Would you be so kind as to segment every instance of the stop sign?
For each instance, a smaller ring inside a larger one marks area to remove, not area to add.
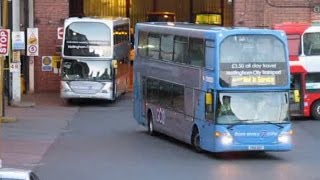
[[[0,29],[0,55],[4,55],[7,56],[8,54],[9,40],[10,34],[10,30],[6,29]]]

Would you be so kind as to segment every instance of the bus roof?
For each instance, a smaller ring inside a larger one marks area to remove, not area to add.
[[[199,31],[206,32],[216,32],[231,31],[235,31],[240,32],[238,31],[245,30],[246,32],[250,31],[253,32],[266,33],[270,33],[270,29],[263,29],[243,27],[226,27],[211,25],[196,24],[185,22],[145,22],[143,23],[137,23],[137,28],[140,28],[141,26],[153,28],[151,29],[157,31],[162,31],[159,29],[171,29],[190,30],[194,30],[195,32]]]
[[[116,17],[110,16],[106,16],[104,17],[72,17],[65,20],[66,23],[68,24],[72,22],[93,22],[91,21],[98,22],[105,22],[107,21],[115,25],[119,24],[128,23],[130,22],[130,19],[126,17]]]
[[[306,29],[310,27],[311,25],[310,23],[302,22],[283,22],[285,23],[275,24],[273,27],[273,29],[278,30],[282,30],[286,32],[286,34],[297,34],[302,35]]]
[[[320,25],[314,25],[312,26],[311,26],[305,30],[305,33],[311,33],[318,32],[319,34],[320,30]]]

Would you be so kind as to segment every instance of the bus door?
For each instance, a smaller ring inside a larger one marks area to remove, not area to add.
[[[291,74],[290,95],[290,114],[293,115],[301,115],[303,114],[304,102],[303,96],[304,98],[303,89],[303,74],[299,73],[300,74]],[[297,95],[297,94],[293,91],[298,90],[299,94],[298,92],[299,99],[298,101],[294,100]]]

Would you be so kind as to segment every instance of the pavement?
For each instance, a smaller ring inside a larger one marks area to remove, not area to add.
[[[36,166],[41,166],[40,162],[42,158],[58,136],[62,133],[67,131],[66,129],[68,125],[78,111],[78,106],[65,106],[58,93],[41,93],[39,94],[30,94],[22,95],[21,102],[5,106],[5,117],[16,118],[16,122],[5,123],[1,123],[0,159],[1,158],[3,167],[32,169]]]

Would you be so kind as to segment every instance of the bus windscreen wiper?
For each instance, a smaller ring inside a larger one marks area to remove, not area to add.
[[[282,129],[285,128],[283,126],[276,123],[274,123],[270,121],[263,121],[263,123],[271,124],[277,126]]]
[[[227,127],[227,129],[230,129],[234,127],[235,126],[245,124],[247,124],[243,122],[253,121],[256,119],[246,119],[244,120],[240,120],[236,123],[232,124]]]

